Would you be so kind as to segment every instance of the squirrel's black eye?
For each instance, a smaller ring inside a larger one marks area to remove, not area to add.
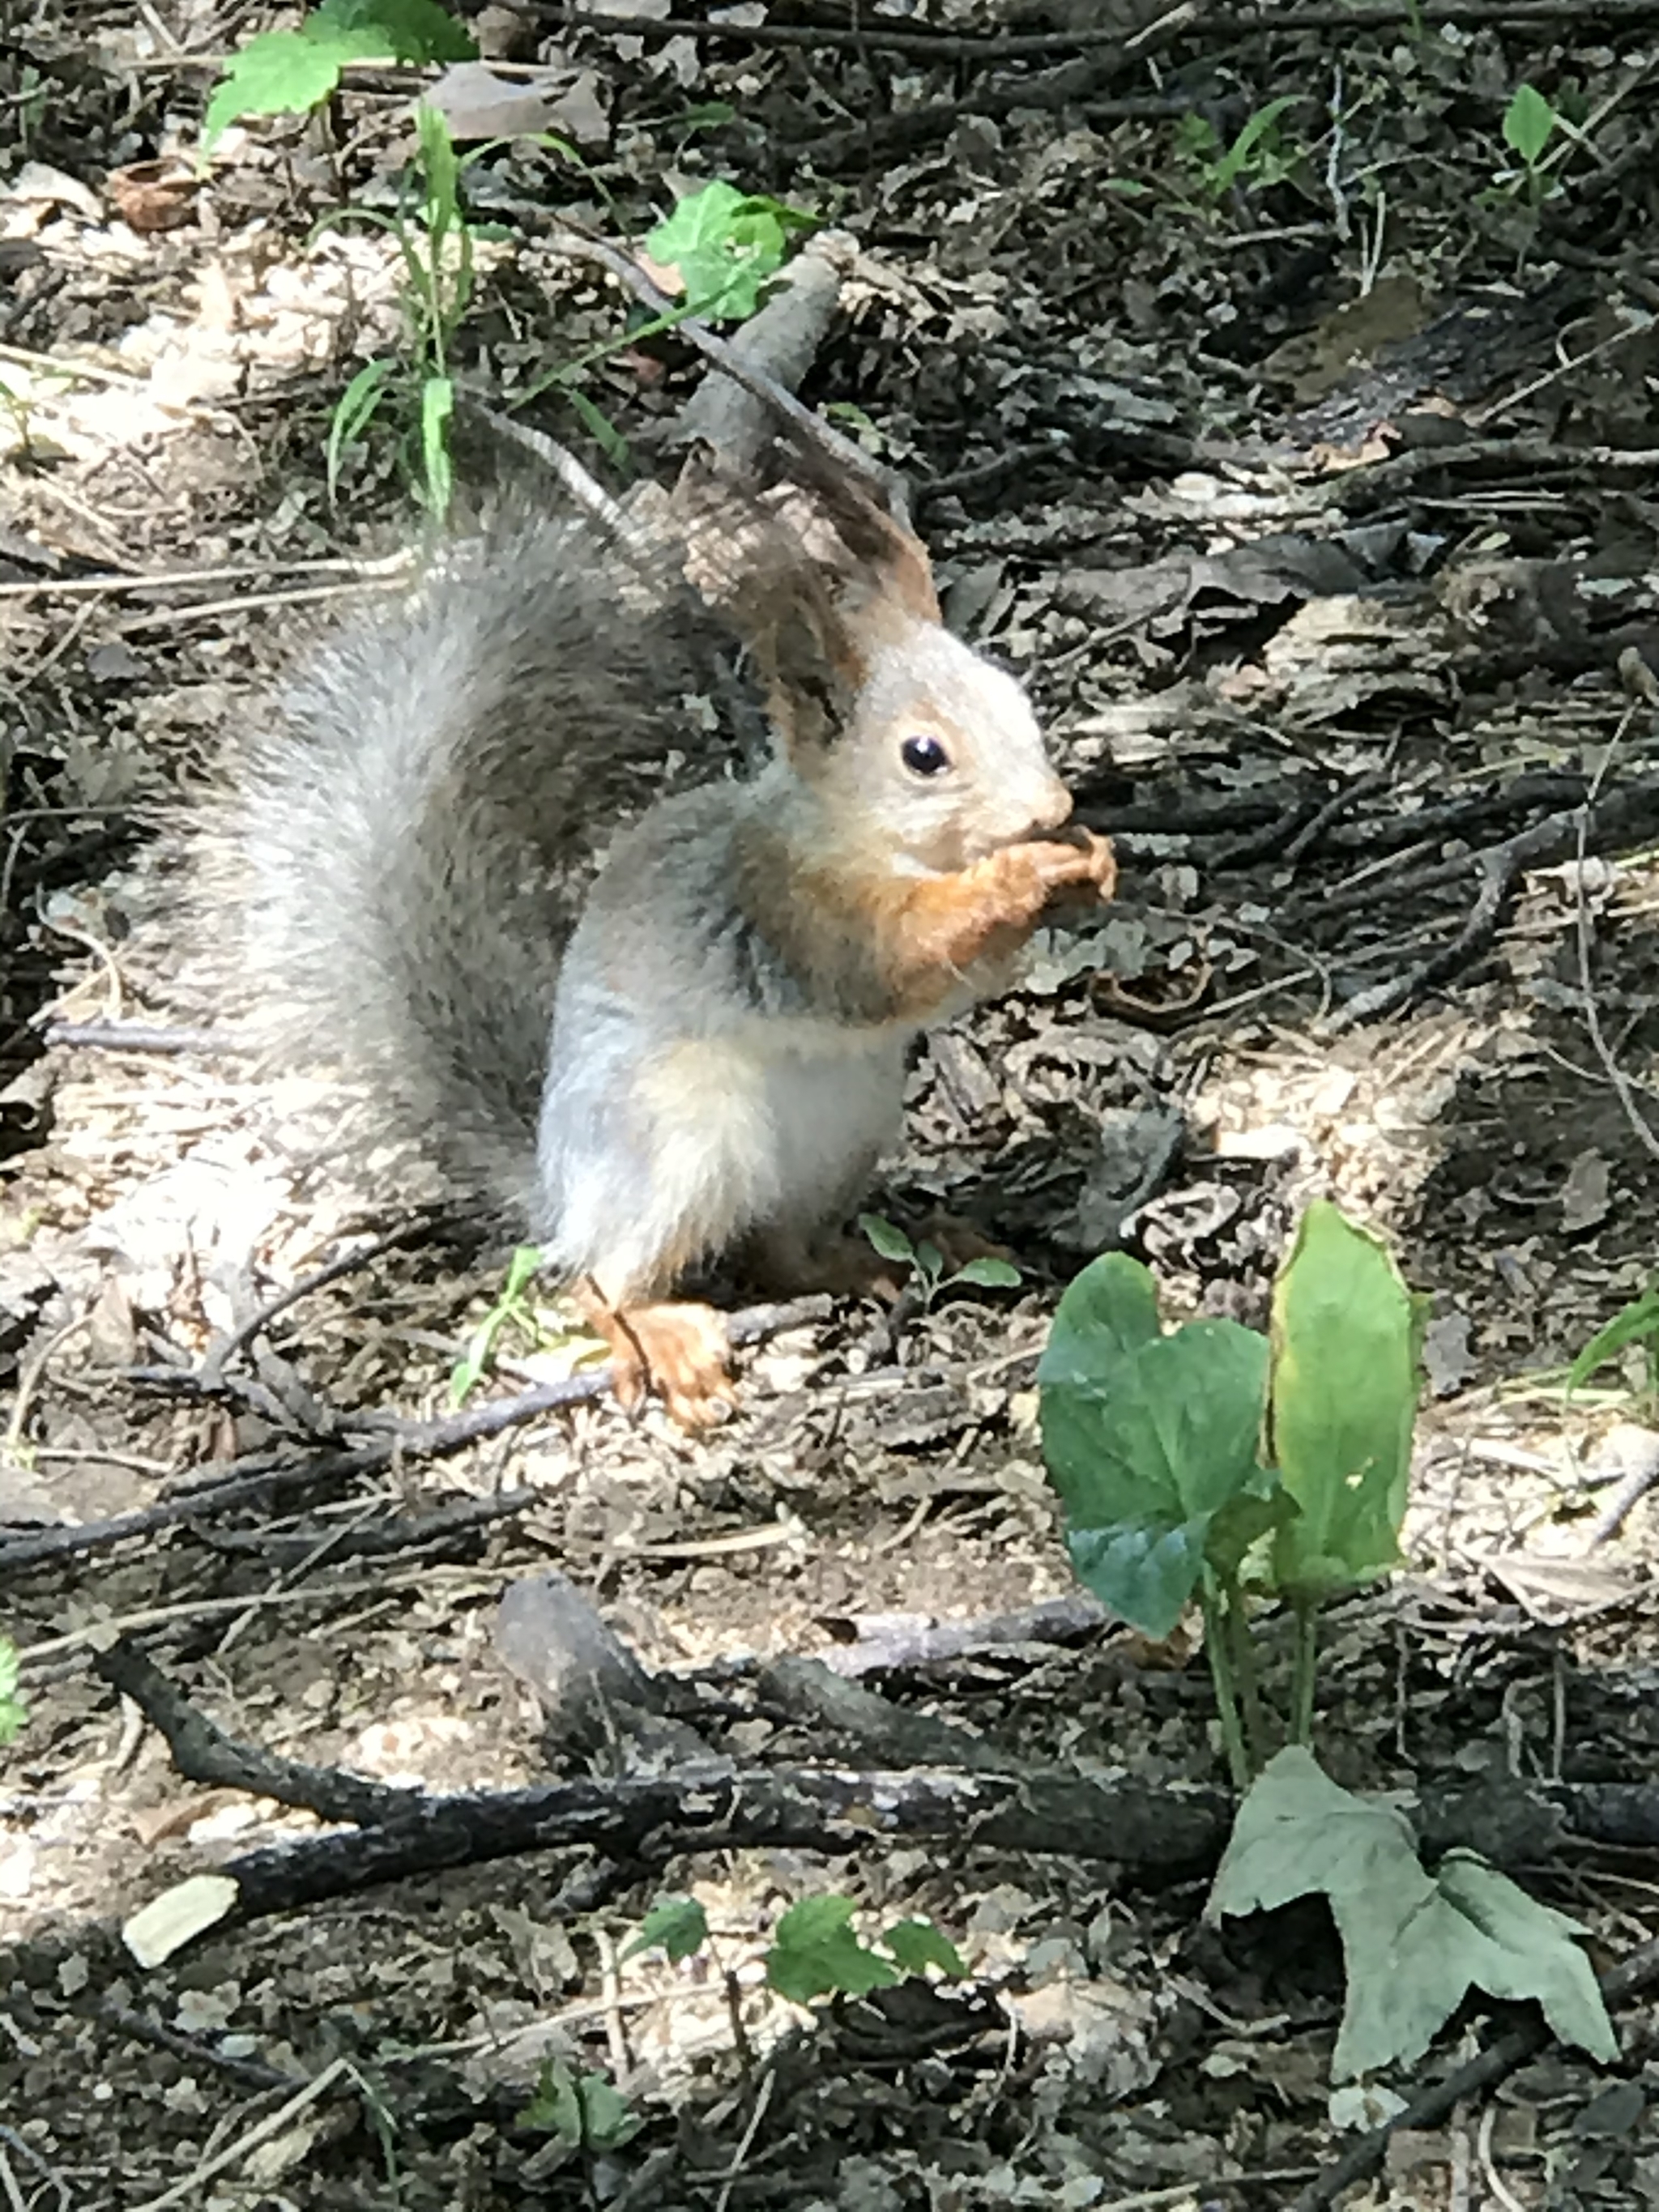
[[[948,769],[951,764],[950,756],[945,747],[937,737],[930,735],[916,735],[905,739],[901,749],[901,757],[906,769],[918,777],[931,778]]]

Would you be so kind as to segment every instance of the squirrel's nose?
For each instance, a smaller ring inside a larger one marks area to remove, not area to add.
[[[1071,793],[1058,778],[1052,778],[1033,809],[1031,824],[1034,830],[1048,831],[1058,829],[1067,820],[1073,810],[1073,800]]]

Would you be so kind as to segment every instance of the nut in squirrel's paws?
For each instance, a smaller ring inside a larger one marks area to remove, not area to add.
[[[714,1425],[728,1418],[735,1404],[728,1369],[729,1345],[725,1320],[714,1308],[699,1304],[679,1303],[617,1309],[589,1308],[589,1321],[611,1347],[613,1394],[625,1411],[635,1413],[653,1389],[662,1397],[672,1419],[691,1431]]]

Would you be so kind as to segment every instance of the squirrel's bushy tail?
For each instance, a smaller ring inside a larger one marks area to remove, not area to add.
[[[532,1184],[538,1114],[559,957],[591,860],[592,839],[656,797],[664,756],[708,748],[694,700],[720,683],[722,641],[681,585],[648,576],[592,522],[518,518],[500,521],[477,541],[448,549],[406,601],[358,617],[314,648],[204,811],[196,843],[195,889],[204,925],[234,951],[228,993],[268,1066],[331,1068],[373,1107],[365,1137],[416,1147],[461,1194],[504,1216],[522,1218]]]

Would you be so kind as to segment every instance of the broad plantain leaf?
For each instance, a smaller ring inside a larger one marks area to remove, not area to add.
[[[1103,1387],[1106,1368],[1115,1360],[1160,1337],[1161,1329],[1155,1284],[1148,1268],[1115,1252],[1092,1261],[1073,1279],[1061,1298],[1037,1371],[1038,1386],[1075,1382],[1095,1388]]]
[[[1316,1595],[1366,1583],[1399,1563],[1398,1534],[1407,1502],[1424,1307],[1407,1291],[1387,1249],[1378,1239],[1350,1224],[1333,1204],[1320,1200],[1309,1207],[1274,1289],[1267,1453],[1299,1512],[1281,1525],[1273,1546],[1273,1574],[1279,1589]]]
[[[1094,1264],[1068,1289],[1038,1370],[1042,1445],[1050,1477],[1066,1507],[1068,1548],[1079,1578],[1107,1605],[1149,1636],[1168,1635],[1193,1593],[1219,1517],[1246,1498],[1265,1499],[1273,1486],[1255,1456],[1266,1385],[1267,1346],[1260,1335],[1228,1322],[1200,1322],[1161,1336],[1151,1278],[1137,1264],[1115,1254]],[[1226,1530],[1229,1557],[1261,1531],[1254,1520]]]

